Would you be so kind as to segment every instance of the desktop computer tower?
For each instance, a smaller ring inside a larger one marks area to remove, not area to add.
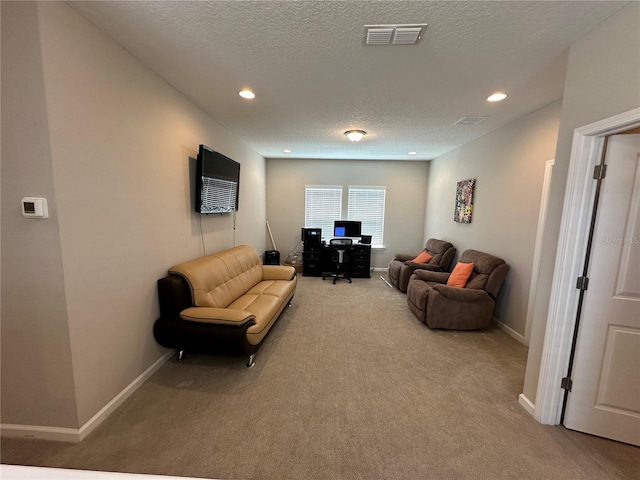
[[[313,243],[321,243],[321,228],[304,228],[304,226],[301,230],[301,239],[303,242],[308,244]]]

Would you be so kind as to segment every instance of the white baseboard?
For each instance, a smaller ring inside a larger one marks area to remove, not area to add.
[[[493,321],[497,324],[497,326],[510,336],[515,339],[519,342],[525,345],[526,345],[525,338],[522,334],[520,334],[505,324],[501,322],[494,318],[493,317]]]
[[[194,477],[184,477],[144,474],[122,473],[116,473],[101,471],[67,469],[43,467],[36,467],[16,465],[3,465],[0,465],[0,478],[7,480],[82,480],[112,480],[116,479],[121,480],[199,480]]]
[[[44,440],[57,441],[76,443],[80,442],[79,433],[78,429],[54,427],[11,424],[0,424],[0,433],[3,438],[24,438]]]
[[[522,393],[518,396],[518,400],[521,406],[532,416],[534,416],[535,409],[535,405]]]
[[[133,381],[88,421],[78,429],[54,427],[10,424],[0,424],[0,433],[2,437],[27,438],[68,442],[77,443],[81,441],[94,430],[130,396],[152,375],[175,354],[175,350],[169,350],[141,374]]]

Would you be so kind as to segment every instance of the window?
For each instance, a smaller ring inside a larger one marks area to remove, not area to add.
[[[305,228],[322,228],[322,238],[328,241],[333,235],[333,228],[334,220],[340,220],[342,207],[342,186],[305,186]]]
[[[383,245],[384,220],[386,187],[370,187],[350,186],[348,198],[348,220],[362,221],[362,235],[372,235],[371,245]]]

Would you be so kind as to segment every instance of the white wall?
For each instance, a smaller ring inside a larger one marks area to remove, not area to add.
[[[385,225],[384,239],[385,249],[372,251],[371,266],[385,269],[396,252],[417,253],[425,247],[422,237],[424,225],[424,214],[428,173],[428,162],[413,161],[315,160],[267,159],[267,216],[277,246],[281,253],[281,261],[300,241],[300,228],[304,225],[305,185],[343,185],[343,207],[346,213],[347,199],[347,189],[349,185],[386,186]]]
[[[58,220],[55,192],[42,67],[40,59],[40,46],[35,4],[2,2],[1,47],[2,74],[1,135],[2,154],[1,177],[2,196],[1,299],[1,363],[2,421],[19,424],[29,423],[56,427],[77,426],[77,415],[72,367]],[[23,196],[43,196],[49,199],[49,220],[27,219],[21,215],[20,200]]]
[[[574,130],[578,128],[632,109],[640,106],[640,31],[638,19],[640,19],[640,2],[630,2],[627,6],[599,25],[571,46],[565,84],[555,165],[550,191],[549,208],[543,241],[541,270],[533,316],[533,322],[523,393],[532,403],[536,398],[549,303],[564,196]]]
[[[79,428],[166,352],[153,339],[152,326],[159,313],[155,283],[171,265],[202,255],[201,227],[207,253],[247,242],[259,251],[265,250],[265,160],[84,19],[63,2],[13,3],[2,2],[2,70],[12,81],[2,84],[2,140],[12,148],[3,155],[2,188],[3,249],[2,254],[2,423]],[[235,235],[231,215],[202,217],[192,212],[193,161],[202,142],[241,162],[241,195]],[[22,218],[18,209],[21,195],[47,195],[52,209],[51,219],[38,221]],[[42,359],[56,359],[44,367]],[[21,404],[27,396],[30,405]]]
[[[510,266],[510,271],[503,286],[494,316],[524,340],[525,324],[539,209],[546,161],[554,158],[561,104],[559,100],[545,107],[459,148],[431,162],[424,236],[444,239],[454,244],[460,254],[467,249],[474,249],[502,257]],[[453,219],[457,181],[476,178],[473,214],[471,224],[456,223]]]

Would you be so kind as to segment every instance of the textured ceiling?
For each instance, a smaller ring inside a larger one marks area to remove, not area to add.
[[[568,46],[628,2],[606,1],[231,1],[107,1],[73,2],[69,4],[264,157],[363,159],[432,159],[562,97]],[[415,46],[365,46],[363,41],[364,25],[428,23],[424,38]],[[357,144],[350,143],[342,133],[351,128],[367,130],[368,134]],[[453,125],[464,116],[490,117],[474,126]],[[504,102],[490,104],[484,99],[498,89],[510,95]],[[251,88],[258,96],[249,102],[236,95],[241,88]]]

